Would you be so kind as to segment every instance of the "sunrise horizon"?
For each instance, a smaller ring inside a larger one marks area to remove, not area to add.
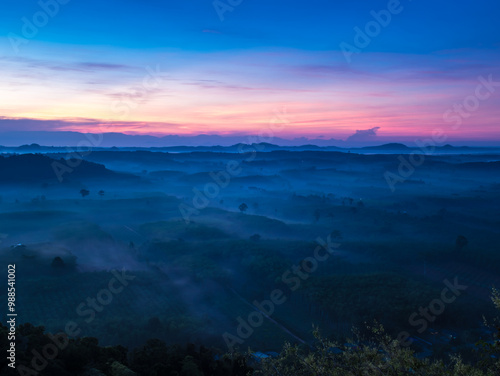
[[[0,146],[9,147],[16,147],[34,144],[49,147],[76,146],[80,144],[88,144],[93,147],[137,147],[212,146],[232,146],[238,144],[268,144],[280,146],[302,146],[311,145],[323,147],[354,148],[400,144],[410,148],[441,147],[447,146],[460,147],[489,148],[500,148],[500,140],[494,139],[485,140],[472,138],[466,139],[457,138],[457,139],[448,138],[445,134],[437,133],[428,137],[416,136],[398,136],[386,135],[377,128],[358,130],[346,136],[342,135],[275,134],[271,132],[252,133],[248,132],[210,132],[177,134],[171,133],[163,133],[117,132],[116,130],[107,128],[97,128],[97,131],[82,131],[69,129],[53,130],[0,130],[1,139]]]

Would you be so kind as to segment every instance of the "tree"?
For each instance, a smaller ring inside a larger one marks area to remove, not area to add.
[[[57,257],[54,258],[51,265],[55,268],[60,268],[65,267],[65,265],[64,261],[61,259],[62,258],[57,256]]]
[[[419,375],[450,376],[460,375],[465,376],[489,376],[498,375],[499,366],[497,341],[489,346],[489,350],[481,349],[481,355],[487,355],[488,360],[480,364],[466,364],[459,355],[452,355],[449,364],[439,360],[422,359],[416,356],[413,349],[388,335],[380,324],[366,326],[368,334],[364,336],[355,330],[355,337],[343,345],[322,337],[316,328],[313,333],[317,343],[309,349],[287,343],[277,357],[269,357],[261,361],[257,373],[261,375],[302,376],[333,376],[356,375],[376,376]]]
[[[455,245],[458,252],[461,252],[466,245],[467,247],[468,242],[467,238],[465,236],[461,235],[459,235],[456,239]]]
[[[146,327],[147,330],[157,332],[162,330],[163,328],[163,326],[161,322],[158,317],[154,316],[156,317],[151,317],[148,321]]]
[[[340,230],[333,230],[330,234],[333,239],[342,239],[342,234]]]
[[[315,210],[313,215],[314,215],[315,222],[318,222],[321,216],[321,213],[319,209],[317,209]]]
[[[114,376],[136,376],[137,374],[124,365],[117,361],[114,361],[111,365],[111,374]]]
[[[204,374],[199,368],[195,361],[194,357],[187,355],[182,362],[182,368],[181,373],[182,375],[191,376],[203,376]]]
[[[261,235],[257,234],[252,234],[254,235],[250,236],[250,240],[253,241],[259,241],[261,239]]]
[[[83,198],[89,195],[90,193],[90,191],[86,189],[82,189],[81,188],[80,193],[82,195],[82,199]]]
[[[245,203],[243,203],[239,205],[239,209],[241,212],[245,212],[248,208],[248,205]]]
[[[98,192],[98,195],[102,197],[105,195],[105,191],[101,190]]]

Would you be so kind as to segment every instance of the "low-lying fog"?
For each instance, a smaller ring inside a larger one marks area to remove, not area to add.
[[[103,344],[141,345],[148,338],[158,337],[170,343],[196,342],[227,350],[227,332],[243,350],[279,350],[285,341],[309,343],[313,323],[327,335],[340,339],[350,334],[351,327],[377,318],[393,335],[403,330],[427,342],[449,344],[434,332],[452,331],[460,340],[453,346],[465,346],[484,334],[482,315],[491,313],[489,296],[492,285],[500,285],[499,219],[500,163],[497,155],[429,155],[422,157],[395,154],[375,155],[319,151],[277,151],[245,154],[217,152],[170,153],[142,151],[93,151],[83,161],[65,160],[65,154],[1,156],[0,242],[2,265],[17,264],[19,320],[45,326],[49,331],[62,331],[69,320],[78,323],[82,335],[97,336]],[[409,316],[439,297],[446,283],[455,279],[469,288],[424,330],[410,323]],[[260,303],[271,300],[276,289],[283,295],[267,314]],[[250,327],[248,339],[238,334],[243,319]],[[424,351],[425,342],[415,342],[418,351]],[[329,254],[321,245],[327,242],[333,247]],[[263,319],[250,325],[249,316]]]

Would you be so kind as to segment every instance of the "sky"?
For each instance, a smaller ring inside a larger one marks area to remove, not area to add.
[[[269,134],[282,138],[336,139],[372,143],[389,141],[411,143],[437,133],[445,135],[446,143],[500,145],[500,31],[497,20],[500,10],[500,2],[491,0],[464,1],[454,0],[327,1],[199,0],[178,1],[164,0],[85,0],[4,1],[0,18],[0,132],[21,131],[74,131],[86,133],[116,132],[159,136],[211,134],[226,135]]]

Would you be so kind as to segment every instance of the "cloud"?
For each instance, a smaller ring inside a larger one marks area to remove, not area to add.
[[[79,66],[83,68],[93,69],[110,70],[130,69],[131,67],[126,65],[120,64],[99,63],[95,62],[86,62],[77,64]]]
[[[353,135],[349,136],[346,140],[346,142],[355,143],[362,143],[372,141],[376,139],[377,137],[377,133],[380,128],[381,127],[373,127],[373,128],[365,130],[356,130],[356,131]]]
[[[93,119],[84,119],[62,120],[48,120],[25,118],[11,118],[0,116],[0,144],[4,132],[18,132],[41,131],[64,131],[76,125],[85,126],[97,126],[102,123]]]
[[[118,70],[136,70],[139,68],[129,65],[98,62],[69,62],[53,61],[23,57],[18,57],[0,56],[0,61],[3,61],[17,64],[17,65],[21,64],[30,68],[44,68],[56,71],[79,71],[84,72]]]
[[[218,34],[222,34],[221,32],[216,30],[210,29],[205,29],[201,32],[205,33]]]

